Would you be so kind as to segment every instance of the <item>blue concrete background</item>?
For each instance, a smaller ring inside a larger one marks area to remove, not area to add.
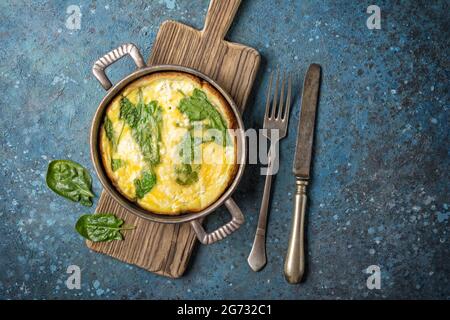
[[[104,92],[91,74],[91,66],[98,57],[125,42],[135,42],[147,57],[160,24],[165,20],[174,19],[201,29],[208,0],[184,1],[179,0],[118,2],[90,1],[24,1],[2,0],[0,4],[0,104],[1,108],[0,155],[0,298],[163,299],[248,298],[281,299],[434,298],[450,299],[449,208],[449,38],[449,1],[279,1],[265,0],[244,1],[228,34],[229,39],[256,48],[262,54],[262,63],[245,116],[246,127],[260,128],[262,124],[264,94],[269,72],[278,65],[295,72],[297,93],[288,136],[281,144],[281,168],[275,182],[268,235],[268,266],[259,273],[252,272],[246,262],[254,234],[264,179],[258,174],[259,166],[249,166],[235,198],[246,214],[246,224],[235,234],[219,244],[198,247],[183,279],[171,280],[89,251],[74,229],[74,223],[81,214],[94,211],[58,197],[47,188],[44,180],[48,163],[51,159],[70,158],[86,166],[94,177],[94,191],[99,196],[102,187],[95,176],[89,156],[88,133],[92,117]],[[307,65],[314,61],[324,68],[315,144],[314,170],[308,221],[308,272],[303,285],[293,286],[285,283],[282,270],[290,226],[294,180],[291,172],[299,107],[298,93]],[[82,268],[82,290],[68,290],[65,285],[67,267],[74,264]],[[66,29],[66,8],[71,4],[80,5],[82,15],[80,31]],[[366,26],[367,6],[374,3],[381,7],[382,30],[369,30]],[[377,264],[381,269],[381,290],[367,290],[365,268]],[[115,81],[134,69],[131,61],[121,61],[109,72]],[[208,223],[210,228],[228,219],[224,211],[219,211]]]

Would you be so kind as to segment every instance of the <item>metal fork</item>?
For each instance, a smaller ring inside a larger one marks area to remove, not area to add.
[[[271,105],[271,94],[273,78],[273,72],[271,73],[266,96],[266,104],[263,129],[263,135],[270,140],[276,139],[275,144],[276,148],[272,151],[272,142],[268,154],[268,165],[261,207],[255,237],[252,248],[247,260],[252,270],[257,271],[261,270],[266,265],[266,244],[265,242],[269,202],[273,171],[273,164],[276,157],[278,148],[276,144],[286,136],[288,124],[291,101],[291,75],[287,76],[287,89],[286,100],[284,95],[285,89],[286,75],[284,71],[283,74],[281,84],[279,101],[278,103],[279,77],[279,72],[277,69],[276,74],[275,87],[273,99]],[[278,130],[278,135],[271,136],[275,133],[271,130]]]

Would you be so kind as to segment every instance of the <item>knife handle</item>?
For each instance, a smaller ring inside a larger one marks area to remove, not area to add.
[[[304,224],[307,201],[306,189],[308,184],[307,180],[296,179],[296,191],[294,201],[294,208],[291,232],[289,242],[284,268],[284,274],[287,281],[292,284],[296,284],[300,282],[303,276],[305,267],[305,255],[304,232]]]

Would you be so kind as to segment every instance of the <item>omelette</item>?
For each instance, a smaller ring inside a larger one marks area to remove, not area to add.
[[[237,171],[236,156],[236,139],[228,129],[237,129],[237,123],[229,104],[216,89],[201,79],[192,75],[180,72],[160,72],[138,79],[127,86],[108,104],[100,131],[99,144],[103,166],[109,178],[120,193],[146,210],[156,214],[173,215],[201,211],[216,201],[231,183]]]

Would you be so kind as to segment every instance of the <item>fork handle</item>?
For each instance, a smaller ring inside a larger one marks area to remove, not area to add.
[[[267,261],[266,254],[266,232],[268,212],[270,195],[272,180],[272,171],[273,167],[272,154],[272,148],[270,148],[268,154],[268,169],[265,181],[263,196],[259,215],[257,228],[253,244],[252,249],[248,257],[247,261],[252,270],[256,271],[260,271],[265,265]]]
[[[300,282],[303,276],[305,268],[305,253],[304,234],[305,216],[307,201],[306,189],[309,181],[298,179],[296,181],[296,190],[294,204],[294,209],[292,225],[288,248],[284,268],[284,274],[287,281],[292,284],[296,284]]]

